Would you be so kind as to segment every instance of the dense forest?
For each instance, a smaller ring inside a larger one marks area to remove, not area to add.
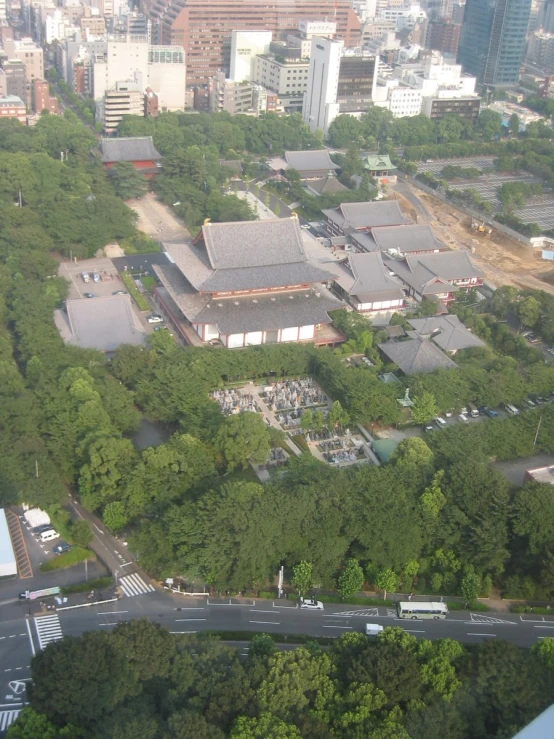
[[[293,650],[279,651],[269,635],[257,634],[249,643],[248,657],[241,657],[239,651],[209,637],[175,636],[160,627],[143,620],[118,625],[112,632],[92,632],[53,643],[32,659],[32,682],[29,687],[30,705],[8,731],[8,739],[229,739],[471,739],[509,739],[550,704],[554,684],[554,640],[546,639],[527,652],[507,643],[490,640],[477,647],[466,648],[452,639],[420,640],[398,628],[386,628],[374,642],[359,633],[347,633],[324,648],[312,641]]]

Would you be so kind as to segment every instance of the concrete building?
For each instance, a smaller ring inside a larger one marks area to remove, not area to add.
[[[344,53],[340,61],[339,74],[337,90],[337,101],[339,105],[339,113],[363,113],[373,103],[377,79],[378,65],[378,57],[368,52],[360,51],[355,54]]]
[[[180,111],[185,110],[186,71],[185,58],[183,49],[176,46],[150,46],[148,51],[147,84],[157,95],[161,112]]]
[[[303,119],[313,133],[319,129],[326,135],[331,124],[339,113],[339,105],[337,98],[341,57],[342,43],[333,39],[317,38],[312,40],[312,46],[309,66],[308,81],[303,104]]]
[[[541,32],[536,32],[529,37],[528,49],[526,57],[526,61],[534,65],[548,74],[554,74],[554,34]]]
[[[26,72],[24,63],[18,59],[13,60],[2,60],[2,70],[5,76],[5,94],[16,96],[25,101],[27,93]]]
[[[476,76],[481,84],[500,85],[512,84],[518,81],[521,66],[524,56],[531,4],[531,0],[467,0],[460,41],[458,59],[466,72]]]
[[[286,39],[287,47],[298,50],[298,58],[303,59],[308,59],[311,53],[312,39],[316,37],[335,38],[337,29],[337,24],[329,21],[316,21],[301,19],[298,24],[298,33],[287,35]]]
[[[58,99],[54,96],[50,96],[49,85],[45,80],[34,80],[33,85],[32,108],[34,113],[39,114],[44,110],[48,111],[52,114],[58,114]]]
[[[9,118],[13,118],[24,124],[26,123],[26,105],[19,97],[12,95],[8,95],[0,99],[0,119]]]
[[[233,30],[231,37],[231,46],[230,69],[229,79],[236,82],[251,81],[255,81],[255,60],[258,54],[268,54],[272,36],[271,31],[243,31]]]
[[[272,54],[257,55],[254,62],[254,72],[253,81],[257,84],[262,85],[278,95],[281,107],[287,112],[298,112],[302,110],[303,98],[308,86],[308,81],[310,64],[309,60],[300,60],[280,58]]]
[[[119,124],[125,115],[132,115],[141,117],[145,117],[145,95],[138,84],[131,82],[118,82],[113,90],[107,91],[104,98],[101,112],[96,116],[98,120],[102,120],[104,132],[109,135],[116,132]]]
[[[440,119],[447,115],[453,115],[462,119],[475,123],[479,117],[481,102],[480,98],[476,96],[449,98],[445,98],[428,96],[422,99],[421,113],[432,119]]]
[[[453,22],[441,18],[430,22],[428,28],[426,44],[426,48],[439,51],[444,54],[450,55],[456,57],[458,53],[461,31],[461,25],[452,23]]]
[[[32,41],[29,37],[19,40],[7,40],[4,44],[4,49],[9,60],[13,59],[17,59],[22,62],[25,68],[26,86],[26,90],[25,101],[28,107],[31,107],[32,101],[32,84],[35,79],[44,79],[44,60],[43,49]]]
[[[220,112],[224,111],[232,115],[239,113],[243,113],[252,112],[253,106],[253,85],[249,82],[238,82],[226,79],[223,72],[218,72],[209,82],[209,108],[210,112]]]
[[[349,0],[276,0],[270,3],[264,0],[158,0],[152,0],[149,17],[160,22],[161,42],[175,44],[184,48],[187,60],[189,86],[203,85],[220,70],[228,74],[230,70],[231,35],[233,30],[271,31],[274,39],[285,39],[288,34],[295,32],[301,19],[322,21],[336,18],[338,36],[351,48],[360,44],[360,22]]]

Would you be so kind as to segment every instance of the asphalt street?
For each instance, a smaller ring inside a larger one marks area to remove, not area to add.
[[[0,735],[9,727],[25,704],[25,684],[30,678],[30,659],[50,643],[68,635],[75,636],[91,630],[111,631],[118,623],[143,617],[159,623],[175,634],[191,634],[203,631],[255,631],[284,635],[300,635],[336,637],[348,631],[364,632],[366,623],[378,623],[384,626],[397,626],[419,638],[435,639],[448,637],[470,644],[492,639],[508,641],[522,647],[529,647],[542,639],[554,636],[554,618],[530,615],[473,613],[460,611],[451,612],[445,620],[410,620],[397,618],[395,609],[386,606],[372,607],[326,604],[323,611],[308,611],[287,600],[268,600],[206,597],[196,598],[168,592],[153,591],[134,597],[123,597],[117,601],[82,607],[59,608],[57,612],[47,611],[32,615],[27,604],[11,600],[0,602]],[[247,642],[236,642],[242,654],[247,652]]]

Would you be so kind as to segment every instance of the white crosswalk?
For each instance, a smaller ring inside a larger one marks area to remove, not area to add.
[[[57,614],[48,616],[35,617],[35,624],[39,642],[40,648],[43,649],[51,642],[62,639],[63,635],[58,615]]]
[[[21,712],[21,708],[17,709],[0,711],[0,732],[5,732],[17,718]]]
[[[118,583],[124,596],[131,597],[155,591],[155,588],[150,584],[146,583],[138,573],[134,573],[120,578]]]

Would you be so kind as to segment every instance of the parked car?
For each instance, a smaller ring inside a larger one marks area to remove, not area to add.
[[[499,416],[498,411],[486,407],[484,411],[486,415],[490,418],[494,418]]]
[[[52,523],[47,523],[49,524],[43,524],[33,528],[32,531],[35,534],[40,534],[43,532],[53,528]]]
[[[435,431],[435,427],[431,426],[433,425],[429,425],[424,428],[425,433],[430,433]]]
[[[94,298],[98,297],[97,294],[89,292],[85,292],[84,295],[84,297],[89,298]]]
[[[459,416],[459,420],[463,422],[464,423],[469,423],[469,420],[467,416],[463,413],[462,412]]]
[[[123,295],[127,295],[129,293],[125,290],[119,290],[112,292],[112,295],[115,296]]]
[[[92,274],[92,278],[95,283],[99,283],[101,280],[101,278],[99,274],[95,272]]]
[[[164,321],[163,317],[157,314],[151,314],[147,316],[147,319],[148,323],[152,324],[161,323]]]
[[[468,415],[468,411],[467,407],[462,407],[460,412],[461,414],[466,416]]]
[[[440,429],[444,428],[446,425],[446,421],[441,417],[439,416],[434,419],[436,426]]]
[[[90,281],[90,276],[88,273],[84,272],[82,273],[81,274],[82,279],[85,283],[89,283]]]
[[[71,550],[71,547],[67,542],[63,541],[56,545],[52,550],[54,554],[59,555],[67,552]]]
[[[154,327],[154,331],[158,331],[169,330],[167,326],[165,325],[159,325]]]
[[[324,606],[322,602],[311,599],[307,600],[301,597],[300,606],[302,609],[323,610]]]
[[[446,411],[445,413],[445,417],[447,418],[451,418],[453,415],[453,411]]]
[[[535,402],[537,405],[541,405],[545,403],[547,399],[542,396],[538,396],[535,401]]]

